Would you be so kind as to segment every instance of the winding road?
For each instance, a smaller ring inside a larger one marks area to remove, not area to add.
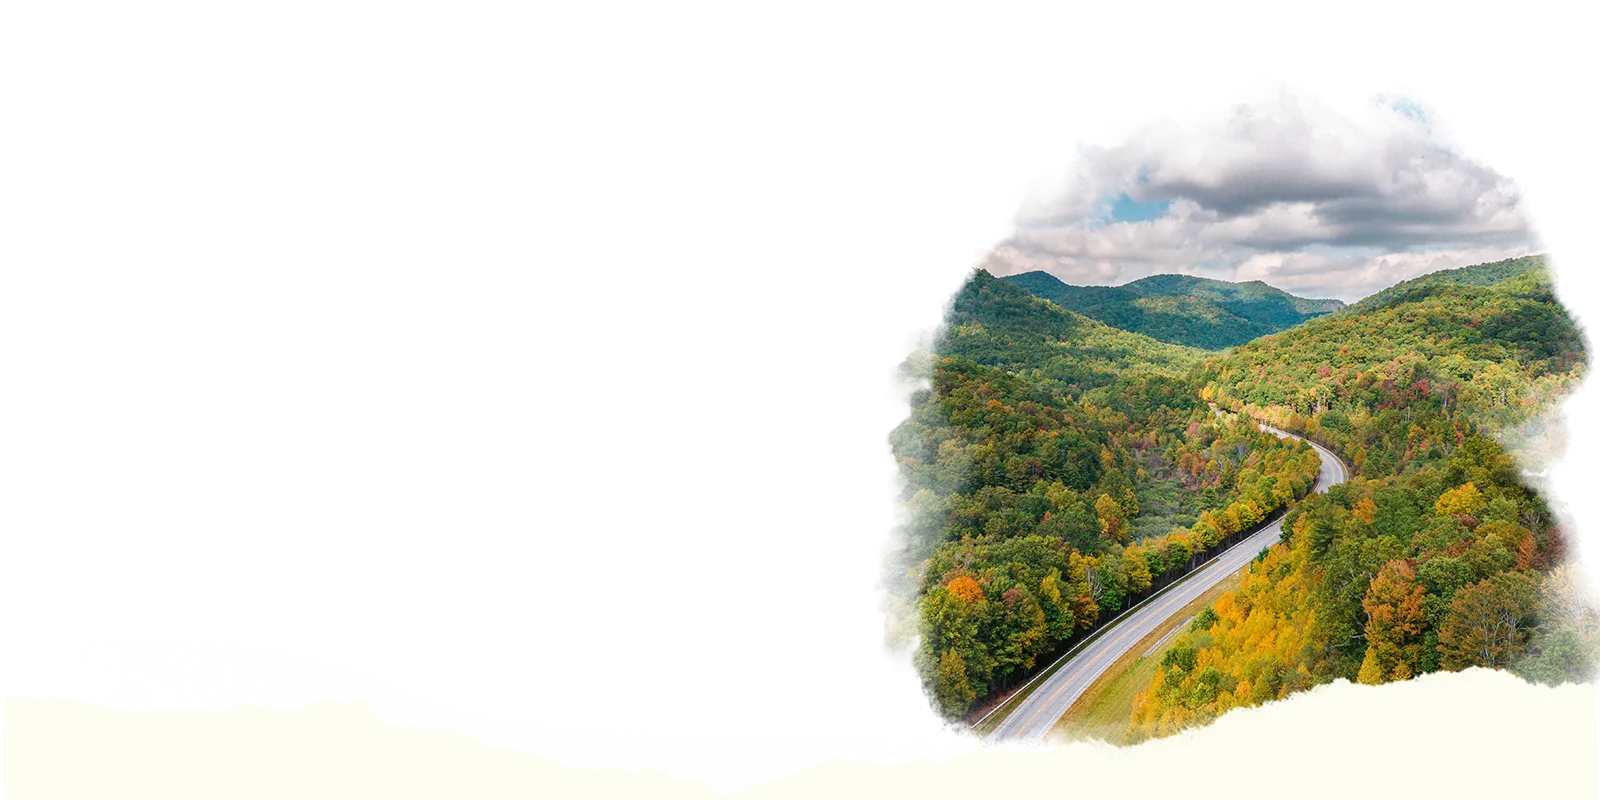
[[[1221,581],[1246,566],[1257,554],[1281,539],[1281,517],[1227,550],[1167,590],[1136,605],[1051,675],[1001,721],[985,740],[991,744],[1039,743],[1080,696],[1116,661],[1159,626]],[[1343,462],[1328,449],[1308,441],[1321,458],[1321,466],[1314,490],[1319,493],[1348,479]],[[1263,424],[1260,428],[1283,438],[1302,438]]]

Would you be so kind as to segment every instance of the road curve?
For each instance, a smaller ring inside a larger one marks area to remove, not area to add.
[[[1232,574],[1246,566],[1255,556],[1281,538],[1281,518],[1230,548],[1168,590],[1135,606],[1046,679],[989,734],[986,741],[993,744],[1027,744],[1040,742],[1090,685],[1125,653],[1181,609]],[[1322,463],[1314,490],[1319,493],[1347,479],[1346,469],[1338,457],[1324,447],[1308,441],[1319,454]],[[1301,438],[1263,424],[1260,428],[1284,438]]]

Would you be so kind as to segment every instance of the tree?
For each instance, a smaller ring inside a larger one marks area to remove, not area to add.
[[[967,676],[965,659],[955,650],[947,650],[940,659],[934,689],[936,700],[948,716],[957,717],[966,713],[975,699],[976,694]]]
[[[1439,649],[1441,664],[1445,669],[1458,670],[1473,666],[1504,668],[1522,654],[1527,634],[1526,629],[1534,610],[1537,590],[1533,579],[1526,573],[1512,572],[1495,575],[1467,586],[1457,592],[1439,629]]]
[[[1386,678],[1383,665],[1377,656],[1375,650],[1369,649],[1367,654],[1358,673],[1357,682],[1366,685],[1377,685],[1385,682]]]
[[[1533,492],[1539,481],[1539,465],[1523,450],[1513,450],[1494,456],[1494,460],[1490,467],[1490,476],[1496,485],[1524,496]]]
[[[1363,498],[1351,509],[1351,516],[1363,523],[1368,524],[1374,524],[1377,507],[1371,498]]]
[[[1481,492],[1473,482],[1470,481],[1458,487],[1442,494],[1436,502],[1435,509],[1438,514],[1445,515],[1459,515],[1472,516],[1488,504]]]
[[[1570,627],[1563,626],[1553,630],[1546,636],[1538,658],[1528,659],[1522,667],[1522,674],[1530,680],[1552,686],[1557,686],[1563,683],[1593,683],[1600,679],[1600,656],[1594,642],[1588,642]]]
[[[1127,541],[1129,534],[1127,530],[1126,519],[1122,505],[1107,494],[1102,494],[1095,502],[1095,511],[1100,524],[1101,532],[1111,540],[1121,543]]]
[[[1511,569],[1517,562],[1519,545],[1531,537],[1531,533],[1515,523],[1497,521],[1480,525],[1474,533],[1477,538],[1462,557],[1464,562],[1473,569],[1477,577],[1481,578]]]
[[[1073,596],[1072,605],[1072,613],[1080,631],[1092,627],[1098,619],[1101,608],[1100,602],[1103,591],[1102,577],[1099,569],[1100,559],[1081,555],[1075,552],[1069,555],[1069,569],[1070,591]]]
[[[1422,519],[1423,510],[1418,506],[1414,492],[1400,486],[1388,486],[1376,490],[1373,495],[1376,506],[1371,523],[1379,534],[1392,536],[1402,541],[1409,541],[1416,532],[1425,526]]]
[[[1544,531],[1544,545],[1534,557],[1533,566],[1540,571],[1550,571],[1566,563],[1579,563],[1584,557],[1584,537],[1572,523],[1563,520],[1551,526],[1549,531]]]
[[[1052,570],[1050,574],[1041,580],[1039,592],[1040,603],[1045,617],[1047,629],[1052,640],[1063,641],[1074,633],[1075,622],[1070,600],[1063,595],[1059,570]]]
[[[1425,584],[1428,593],[1424,600],[1424,608],[1430,623],[1436,626],[1441,623],[1456,592],[1473,581],[1473,572],[1461,559],[1448,556],[1439,556],[1422,564],[1417,573]]]
[[[1371,583],[1363,602],[1367,618],[1365,629],[1367,648],[1358,677],[1360,683],[1377,684],[1392,680],[1405,680],[1419,673],[1422,654],[1418,638],[1426,624],[1423,601],[1425,593],[1409,560],[1395,559],[1385,564]]]
[[[1044,613],[1036,599],[1024,589],[1015,587],[1005,591],[1001,596],[1001,601],[996,607],[1000,613],[1000,619],[997,624],[1000,644],[1000,670],[1002,674],[1008,674],[1015,669],[1026,670],[1032,668],[1036,658],[1048,642],[1048,627]]]
[[[1099,522],[1084,502],[1080,501],[1071,504],[1061,511],[1047,513],[1037,529],[1039,534],[1060,539],[1081,550],[1088,550],[1097,547],[1099,535]]]
[[[1064,510],[1078,501],[1078,494],[1057,480],[1045,487],[1044,495],[1056,511]]]
[[[1594,573],[1585,566],[1578,563],[1569,563],[1555,568],[1539,587],[1552,619],[1578,632],[1578,636],[1590,641],[1600,630],[1600,591],[1600,581],[1595,581]]]
[[[1148,559],[1142,548],[1135,545],[1131,545],[1123,551],[1123,563],[1129,582],[1128,587],[1131,592],[1142,592],[1148,590],[1152,584],[1152,577],[1149,567]]]
[[[963,575],[950,580],[947,587],[952,595],[965,603],[975,603],[984,601],[985,596],[980,586],[972,577]]]
[[[973,608],[975,604],[964,601],[952,593],[947,586],[938,586],[924,597],[921,606],[921,632],[924,647],[938,654],[951,647],[968,646],[975,640],[982,615],[981,609]]]

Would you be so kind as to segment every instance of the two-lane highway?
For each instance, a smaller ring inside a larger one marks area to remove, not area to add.
[[[1281,538],[1281,518],[1232,547],[1164,593],[1148,599],[1124,614],[1120,620],[1076,654],[1040,685],[991,732],[987,740],[992,743],[1037,743],[1045,737],[1055,724],[1094,681],[1136,644],[1209,589],[1244,567],[1262,551]],[[1333,453],[1310,441],[1322,460],[1315,491],[1322,492],[1348,478],[1344,466]],[[1283,437],[1300,438],[1263,424],[1262,429]]]

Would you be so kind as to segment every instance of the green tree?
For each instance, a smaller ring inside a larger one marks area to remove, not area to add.
[[[1457,592],[1439,630],[1439,647],[1441,664],[1445,669],[1458,670],[1473,666],[1503,668],[1522,655],[1537,596],[1536,583],[1527,573],[1514,572],[1498,574],[1467,586]]]
[[[947,650],[940,659],[937,676],[934,687],[936,699],[946,714],[954,717],[965,714],[975,700],[976,694],[966,674],[966,662],[956,650]]]
[[[1530,681],[1552,686],[1567,683],[1580,683],[1589,681],[1595,675],[1596,647],[1569,628],[1556,626],[1546,630],[1541,630],[1530,640],[1528,656],[1514,666],[1514,671]]]

